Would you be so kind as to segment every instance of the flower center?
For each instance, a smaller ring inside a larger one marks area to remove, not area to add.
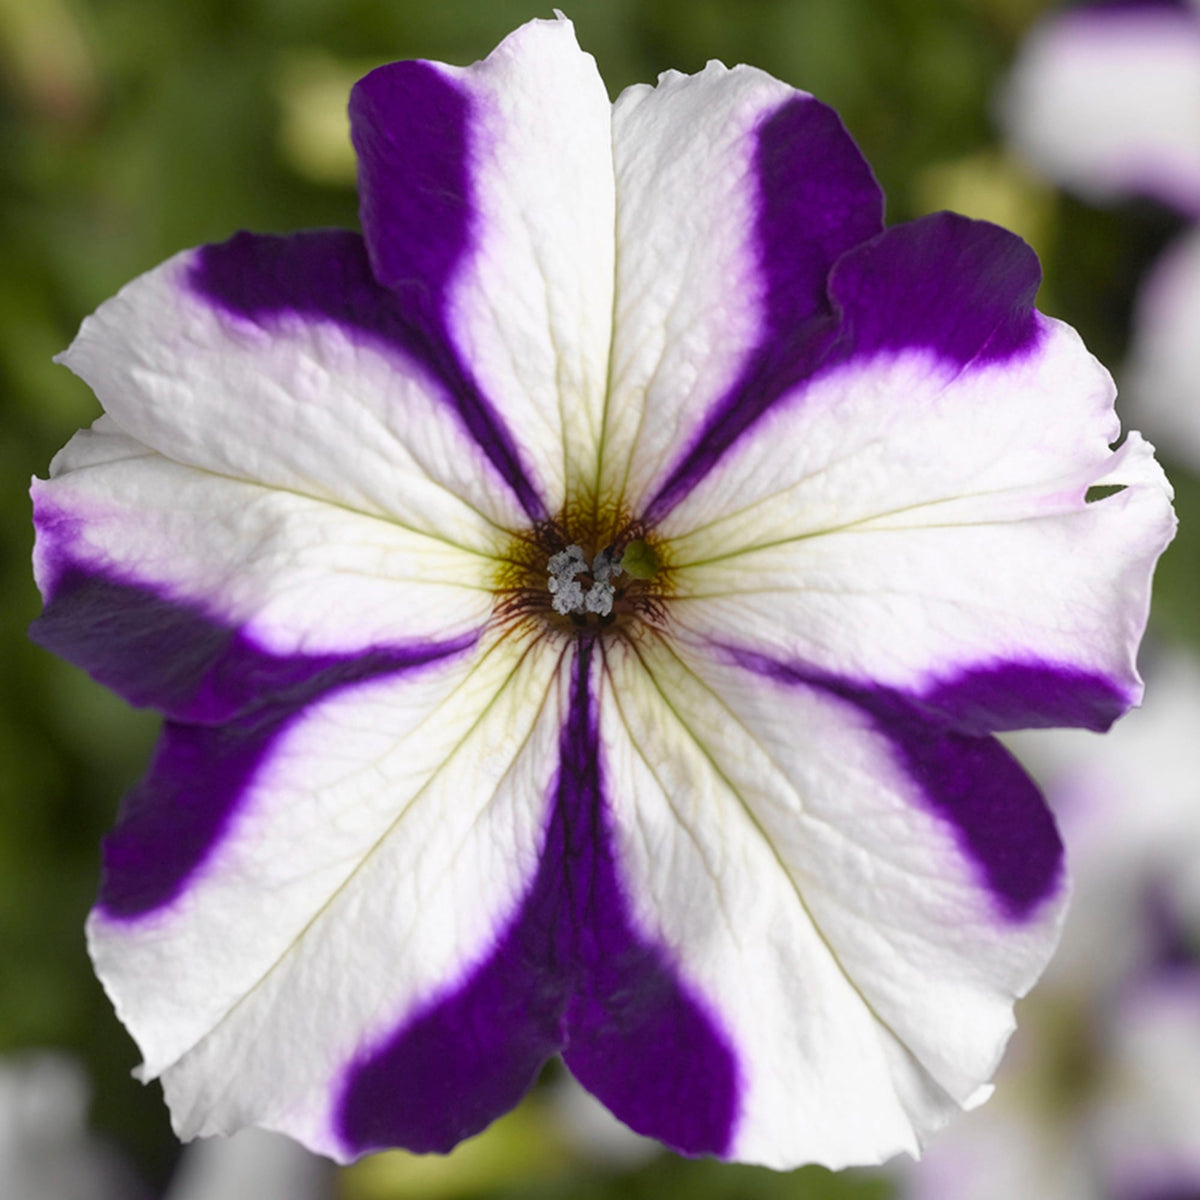
[[[579,522],[551,521],[513,540],[497,575],[498,615],[502,620],[535,620],[542,628],[569,634],[586,628],[598,632],[619,631],[637,617],[658,623],[663,617],[668,571],[662,565],[658,553],[638,524],[609,524],[606,535]]]

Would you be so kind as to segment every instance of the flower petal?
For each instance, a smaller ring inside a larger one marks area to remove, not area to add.
[[[918,697],[966,732],[1068,721],[1101,729],[1141,695],[1133,655],[1146,619],[1152,566],[1174,530],[1168,489],[1147,445],[1134,433],[1116,453],[1111,381],[1070,329],[1031,310],[1037,267],[1024,244],[992,226],[944,215],[894,229],[841,261],[832,284],[845,324],[837,355],[757,426],[662,524],[675,580],[671,619],[694,634],[860,682],[875,681]],[[1087,489],[1107,484],[1125,489],[1089,504]]]
[[[361,237],[325,230],[278,238],[240,234],[226,243],[183,252],[129,284],[85,320],[76,339],[59,359],[84,379],[125,433],[176,462],[397,520],[414,529],[486,552],[494,545],[496,525],[511,529],[527,523],[516,487],[455,402],[452,380],[443,367],[444,348],[410,319],[399,300],[372,277]]]
[[[811,1160],[837,1167],[910,1151],[960,1107],[979,1103],[1012,1025],[1011,1002],[1035,980],[1055,942],[1064,898],[1058,838],[1033,785],[992,740],[947,734],[917,713],[889,714],[826,685],[674,648],[656,634],[605,654],[608,682],[601,704],[605,772],[612,781],[614,838],[639,929],[673,948],[681,973],[730,1037],[742,1084],[741,1103],[728,1154],[780,1168]],[[1047,863],[1040,888],[1018,905],[999,893],[957,813],[995,803],[1023,826],[1012,830],[992,818],[993,856],[1034,852]]]
[[[782,393],[811,368],[831,332],[825,279],[837,257],[882,229],[882,195],[860,153],[832,110],[756,69],[712,63],[695,77],[666,72],[655,88],[640,85],[624,92],[614,107],[613,132],[618,194],[616,319],[610,392],[605,421],[602,494],[620,496],[630,511],[652,520],[663,515]]]
[[[631,1127],[690,1154],[726,1152],[738,1101],[736,1069],[723,1035],[675,972],[670,954],[631,927],[624,882],[617,873],[609,826],[611,797],[599,762],[602,742],[596,696],[600,686],[598,654],[586,641],[576,653],[564,706],[551,811],[537,872],[520,908],[489,956],[454,991],[354,1061],[339,1110],[343,1142],[350,1153],[397,1143],[419,1150],[445,1150],[517,1101],[547,1056],[560,1049],[573,1073]]]
[[[244,706],[261,706],[280,693],[262,662],[299,656],[312,663],[431,641],[466,646],[476,641],[491,616],[491,560],[382,520],[290,493],[232,480],[169,461],[123,434],[107,416],[76,436],[53,463],[50,481],[34,481],[35,571],[47,605],[31,636],[84,668],[135,704],[154,706],[173,718],[207,722],[228,720]]]
[[[1157,198],[1193,216],[1200,215],[1200,14],[1186,4],[1089,5],[1048,18],[1035,28],[1022,47],[1003,100],[1001,118],[1017,148],[1045,175],[1098,199],[1134,193]]]
[[[199,802],[219,788],[236,787],[236,803],[218,844],[170,903],[138,917],[98,907],[88,921],[89,944],[97,971],[144,1054],[143,1078],[160,1075],[181,1137],[229,1132],[250,1123],[288,1133],[321,1153],[346,1156],[334,1117],[345,1067],[362,1045],[439,998],[487,954],[526,890],[541,842],[559,727],[558,653],[551,645],[508,640],[323,692],[280,722],[276,714],[218,727],[168,726],[167,745],[109,844],[135,839],[137,825],[168,820],[168,810]],[[257,760],[238,777],[237,755],[257,752]]]
[[[570,21],[531,21],[504,40],[486,60],[464,69],[426,62],[398,62],[379,68],[357,84],[351,97],[351,130],[359,157],[363,225],[376,277],[394,292],[405,314],[443,350],[442,368],[458,409],[518,495],[531,520],[558,511],[569,489],[594,485],[606,379],[612,314],[614,194],[610,103],[592,57],[579,50]]]

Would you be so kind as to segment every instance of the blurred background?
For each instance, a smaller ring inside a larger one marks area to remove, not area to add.
[[[1160,52],[1180,63],[1158,71],[1155,44],[1124,29],[1116,41],[1141,47],[1117,115],[1127,119],[1147,92],[1146,137],[1178,118],[1179,186],[1161,187],[1162,169],[1098,174],[1038,138],[1062,115],[1068,150],[1121,124],[1100,111],[1123,67],[1077,55],[1072,80],[1055,82],[1050,42],[1067,18],[1036,0],[560,0],[614,94],[669,67],[694,72],[710,58],[750,62],[834,105],[881,178],[892,223],[946,207],[1009,225],[1035,246],[1046,270],[1038,307],[1073,324],[1123,384],[1122,410],[1156,442],[1176,488],[1182,531],[1161,564],[1144,664],[1152,699],[1110,738],[1046,735],[1019,743],[1059,813],[1078,878],[1076,914],[1047,983],[1019,1008],[1021,1023],[993,1101],[936,1144],[926,1164],[835,1175],[815,1167],[788,1174],[681,1159],[624,1134],[552,1071],[520,1109],[446,1159],[387,1154],[336,1172],[272,1139],[180,1153],[158,1090],[129,1077],[138,1058],[89,969],[81,928],[96,887],[100,839],[148,756],[157,725],[24,639],[40,605],[30,575],[29,477],[100,410],[87,388],[49,360],[70,341],[81,319],[132,277],[180,249],[249,229],[265,233],[358,222],[344,107],[351,82],[371,66],[403,56],[473,62],[520,22],[551,12],[530,0],[0,0],[0,852],[0,1195],[7,1200],[169,1196],[174,1200],[433,1197],[963,1198],[1064,1196],[1124,1200],[1200,1196],[1200,749],[1200,607],[1197,603],[1200,499],[1200,173],[1188,176],[1187,156],[1200,161],[1200,13],[1184,5],[1136,5],[1118,19],[1168,10],[1179,24]],[[1170,70],[1181,76],[1181,93],[1161,94]],[[1194,25],[1195,59],[1179,50]],[[1095,107],[1100,133],[1078,124]],[[1134,127],[1128,154],[1145,165]]]

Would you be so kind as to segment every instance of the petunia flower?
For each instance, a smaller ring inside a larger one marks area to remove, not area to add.
[[[1042,174],[1096,203],[1141,195],[1166,205],[1194,222],[1200,219],[1200,0],[1143,0],[1137,3],[1092,4],[1050,15],[1036,25],[1023,44],[1000,103],[1000,118],[1013,145]],[[1127,412],[1195,469],[1200,469],[1200,240],[1195,224],[1169,247],[1143,282],[1134,314],[1123,401]]]
[[[526,24],[472,68],[406,61],[372,71],[350,99],[364,231],[248,236],[181,254],[132,283],[89,318],[62,360],[93,387],[106,411],[35,483],[38,576],[47,604],[34,636],[131,700],[165,713],[161,744],[105,845],[100,898],[87,927],[95,966],[186,1137],[263,1125],[342,1161],[385,1145],[444,1151],[514,1104],[553,1054],[624,1123],[681,1151],[774,1164],[863,1162],[912,1151],[956,1110],[980,1102],[1012,1026],[1011,1005],[1045,966],[1064,912],[1062,846],[1040,793],[990,733],[1023,725],[1106,726],[1141,696],[1134,664],[1154,562],[1173,530],[1168,485],[1137,433],[1118,440],[1111,380],[1070,329],[1032,309],[1039,267],[1027,246],[998,228],[945,214],[883,231],[881,192],[832,110],[751,67],[666,75],[611,102],[566,19]]]

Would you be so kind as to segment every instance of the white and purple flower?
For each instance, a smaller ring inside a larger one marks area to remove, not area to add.
[[[683,1151],[775,1164],[869,1162],[918,1145],[954,1112],[980,1102],[1012,1026],[1011,1005],[1046,965],[1064,912],[1062,846],[1040,794],[991,733],[1060,723],[1103,729],[1141,696],[1134,664],[1154,562],[1173,531],[1168,485],[1137,433],[1118,440],[1111,380],[1069,328],[1034,311],[1038,264],[1026,245],[998,228],[943,213],[884,232],[880,189],[832,110],[757,70],[719,66],[629,89],[614,104],[562,18],[528,23],[472,68],[409,61],[377,69],[351,97],[364,231],[237,238],[176,256],[100,306],[63,359],[97,391],[106,415],[70,442],[35,489],[41,642],[167,719],[157,755],[105,845],[101,895],[88,927],[96,967],[186,1137],[260,1124],[343,1161],[384,1145],[443,1151],[514,1104],[552,1054],[629,1126]]]

